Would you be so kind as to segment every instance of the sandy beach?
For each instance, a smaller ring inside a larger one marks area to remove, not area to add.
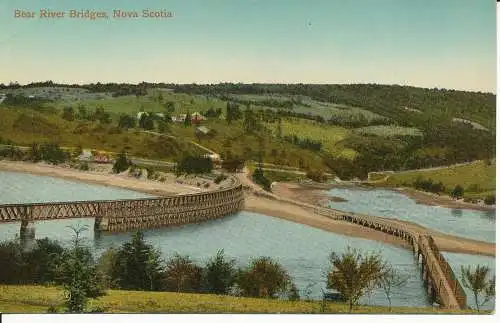
[[[384,242],[404,248],[409,248],[405,242],[393,236],[358,225],[334,220],[327,217],[312,213],[306,206],[321,204],[325,202],[324,190],[299,188],[296,184],[280,183],[273,188],[273,194],[265,192],[249,180],[246,173],[242,173],[238,176],[244,185],[249,188],[245,201],[245,210],[279,218],[339,234]],[[50,165],[5,161],[0,161],[0,171],[20,172],[61,178],[76,181],[82,181],[87,183],[118,187],[161,196],[197,192],[201,190],[197,187],[176,183],[174,175],[165,182],[161,182],[149,180],[141,180],[122,175],[111,174],[104,172],[84,172],[73,169]],[[396,222],[403,222],[417,232],[432,234],[439,248],[444,251],[495,256],[495,244],[477,241],[448,235],[428,229],[413,223],[395,220],[390,220]],[[303,207],[291,201],[302,203]],[[254,192],[260,192],[257,196]]]
[[[68,168],[40,163],[16,162],[0,160],[0,171],[17,172],[27,173],[37,175],[56,177],[72,181],[80,181],[91,184],[95,184],[115,187],[133,190],[159,196],[169,196],[178,194],[195,193],[204,190],[195,186],[191,186],[177,183],[173,174],[167,178],[165,182],[138,179],[122,174],[113,174],[108,171],[101,171],[97,172],[89,171],[80,171],[72,168]]]

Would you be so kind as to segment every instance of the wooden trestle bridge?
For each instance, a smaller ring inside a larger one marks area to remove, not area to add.
[[[233,178],[232,185],[223,190],[158,198],[145,198],[132,200],[86,201],[47,203],[16,204],[0,205],[0,222],[21,222],[20,238],[26,237],[28,225],[34,221],[90,217],[95,218],[95,229],[106,231],[120,231],[177,225],[203,221],[222,217],[242,210],[244,206],[244,193],[242,185],[237,178]],[[343,212],[296,202],[314,213],[340,221],[346,221],[399,237],[408,243],[421,266],[422,278],[427,287],[427,292],[432,299],[439,302],[441,307],[455,309],[466,308],[466,295],[448,263],[440,252],[431,236],[423,235],[413,232],[406,226],[378,217]]]

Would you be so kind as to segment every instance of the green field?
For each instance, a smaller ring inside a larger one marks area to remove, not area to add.
[[[102,107],[106,111],[116,116],[123,113],[136,116],[141,111],[161,113],[165,111],[164,103],[173,101],[175,109],[175,114],[199,112],[203,112],[211,108],[217,109],[218,108],[225,109],[226,103],[220,100],[203,96],[196,96],[153,89],[148,91],[147,95],[137,97],[133,95],[114,97],[107,97],[103,99],[84,99],[76,101],[66,102],[57,102],[55,106],[59,109],[69,106],[76,108],[83,105],[88,110],[92,110],[98,107]]]
[[[388,175],[387,181],[378,183],[377,185],[384,186],[410,186],[417,178],[421,177],[424,179],[431,179],[435,182],[441,181],[445,186],[448,191],[457,185],[462,185],[465,189],[465,197],[484,197],[491,194],[495,194],[495,180],[496,176],[495,161],[488,165],[483,161],[478,161],[467,165],[454,166],[447,168],[424,171],[410,171],[393,174],[387,173],[372,173],[369,180],[379,180]]]
[[[291,136],[295,135],[300,138],[305,138],[321,142],[324,150],[336,156],[340,156],[351,159],[355,157],[356,153],[354,150],[343,147],[340,143],[343,140],[349,135],[350,130],[337,126],[320,124],[312,121],[294,118],[288,118],[283,121],[281,126],[282,130],[282,136]],[[275,132],[278,124],[269,124],[268,128],[274,132]]]
[[[328,303],[323,312],[320,301],[289,301],[212,295],[163,292],[152,292],[109,290],[106,295],[90,302],[88,306],[89,310],[102,310],[107,313],[319,313],[347,313],[347,305],[340,303]],[[7,313],[46,313],[49,307],[54,307],[63,313],[63,291],[55,287],[4,285],[0,285],[0,312]],[[396,307],[392,309],[392,313],[441,314],[475,313],[470,310],[446,310],[429,308]],[[360,306],[354,310],[354,313],[369,313],[376,314],[389,313],[388,307],[380,306]]]
[[[417,128],[406,127],[390,125],[379,125],[375,126],[369,126],[355,129],[354,132],[359,134],[366,135],[372,135],[384,137],[408,136],[422,136],[422,132]]]

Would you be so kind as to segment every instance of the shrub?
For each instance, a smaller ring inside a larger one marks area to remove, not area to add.
[[[119,155],[115,162],[113,166],[113,172],[116,173],[120,173],[126,170],[130,167],[131,164],[129,160],[128,160],[124,151],[122,151]]]
[[[289,275],[285,269],[277,262],[268,257],[261,257],[252,261],[249,265],[247,269],[240,270],[237,281],[238,286],[241,290],[244,296],[270,298],[276,298],[281,293],[285,294],[290,291],[291,287],[293,286]]]
[[[496,196],[494,195],[489,195],[484,199],[484,203],[488,205],[494,205],[496,202]]]
[[[252,175],[252,177],[255,183],[259,184],[261,186],[267,191],[271,191],[271,183],[269,179],[264,176],[264,173],[262,169],[261,168],[257,168]]]
[[[326,175],[321,171],[317,170],[309,170],[306,175],[306,177],[316,182],[325,182],[327,179]]]
[[[219,174],[214,180],[215,185],[216,184],[220,184],[223,180],[227,179],[227,176],[223,174]]]

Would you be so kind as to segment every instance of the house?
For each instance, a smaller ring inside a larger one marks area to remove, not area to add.
[[[183,123],[185,121],[186,115],[187,114],[181,114],[178,116],[172,116],[172,121],[174,122]]]
[[[194,112],[191,116],[191,120],[196,123],[198,123],[198,122],[206,120],[206,117],[201,114],[198,112]]]
[[[196,134],[201,135],[206,135],[210,134],[210,133],[212,130],[204,126],[201,126],[196,128]]]
[[[220,162],[221,160],[220,155],[218,154],[212,153],[214,154],[205,154],[204,156],[205,158],[209,158],[213,161],[211,162]]]
[[[93,161],[96,163],[108,163],[112,162],[111,158],[106,154],[98,152],[95,152],[93,156]]]
[[[77,157],[78,160],[83,162],[84,161],[89,162],[93,160],[93,156],[91,151],[89,150],[83,150],[81,154]]]
[[[0,94],[0,103],[1,103],[7,98],[6,94]]]
[[[147,114],[147,112],[138,112],[137,115],[137,120],[140,120],[142,118],[143,114]]]

